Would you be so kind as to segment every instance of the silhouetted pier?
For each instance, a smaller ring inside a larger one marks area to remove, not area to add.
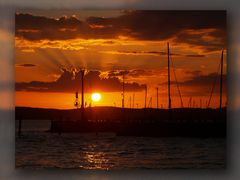
[[[19,116],[23,119],[47,119],[52,120],[51,128],[49,131],[53,133],[87,133],[92,132],[96,133],[103,132],[109,132],[116,133],[116,135],[129,136],[143,136],[166,137],[172,137],[176,136],[187,137],[226,137],[226,108],[223,108],[221,112],[217,109],[202,109],[194,108],[190,109],[186,108],[175,109],[171,109],[172,113],[171,119],[169,119],[168,109],[131,109],[125,108],[123,113],[122,108],[110,107],[103,107],[85,108],[84,117],[82,120],[81,109],[65,110],[31,108],[24,108],[16,107],[16,120]]]

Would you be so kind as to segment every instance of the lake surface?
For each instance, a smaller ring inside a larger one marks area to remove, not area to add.
[[[163,138],[141,137],[123,137],[108,133],[101,133],[97,135],[93,133],[82,134],[64,133],[60,135],[53,133],[43,132],[49,128],[50,123],[46,121],[40,125],[38,121],[24,122],[23,120],[23,130],[21,138],[16,136],[16,167],[39,169],[44,168],[67,168],[90,169],[115,170],[126,169],[150,169],[195,168],[225,168],[226,139],[222,138],[209,138],[205,139],[193,138]]]

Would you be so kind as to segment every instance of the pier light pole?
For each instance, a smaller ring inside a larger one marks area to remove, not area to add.
[[[77,110],[79,107],[79,102],[78,95],[78,91],[76,91],[75,94],[75,101],[74,105],[76,108]]]

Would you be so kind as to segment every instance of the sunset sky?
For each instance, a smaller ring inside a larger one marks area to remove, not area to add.
[[[218,77],[210,106],[219,107],[219,67],[221,56],[221,51],[224,50],[223,105],[226,105],[226,71],[227,67],[226,50],[227,44],[226,11],[160,11],[108,10],[104,11],[66,10],[22,10],[16,12],[15,51],[16,67],[16,106],[23,106],[68,109],[74,108],[75,91],[81,91],[81,77],[77,69],[83,68],[87,70],[85,77],[86,104],[89,105],[92,93],[97,92],[103,96],[99,102],[93,102],[93,106],[116,106],[121,107],[122,76],[124,72],[126,85],[125,102],[125,107],[130,107],[130,98],[135,100],[134,107],[144,108],[144,86],[148,86],[147,104],[152,107],[156,107],[156,88],[159,88],[159,107],[167,108],[167,42],[170,43],[171,59],[174,67],[171,71],[171,90],[173,107],[180,107],[180,101],[174,73],[176,74],[179,87],[183,99],[184,107],[188,107],[191,98],[192,106],[199,107],[202,103],[202,107],[206,107],[216,77]],[[149,102],[152,97],[152,103]]]

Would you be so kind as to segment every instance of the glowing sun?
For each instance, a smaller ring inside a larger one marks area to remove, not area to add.
[[[91,99],[96,102],[98,102],[101,98],[101,94],[99,93],[94,93],[91,95]]]

